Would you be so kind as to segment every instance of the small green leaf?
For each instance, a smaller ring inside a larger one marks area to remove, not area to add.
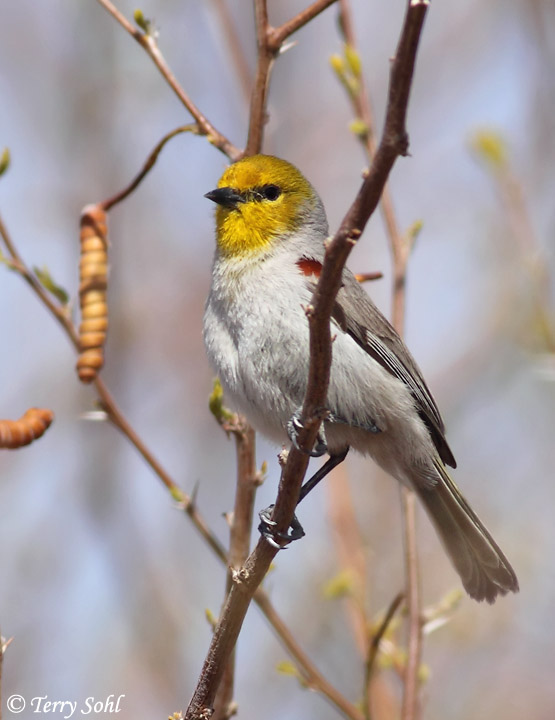
[[[143,12],[139,9],[135,9],[133,15],[135,22],[145,33],[149,34],[151,26],[151,21],[144,16]]]
[[[9,148],[5,147],[0,156],[0,176],[6,173],[9,167],[10,163],[10,153]]]
[[[210,411],[219,423],[221,424],[232,419],[233,415],[223,404],[223,389],[219,377],[214,380],[212,392],[209,397],[209,402],[208,402]]]
[[[34,272],[41,285],[49,292],[57,298],[62,305],[67,305],[69,301],[69,295],[66,290],[57,284],[53,279],[48,269],[45,265],[43,268],[33,267]]]

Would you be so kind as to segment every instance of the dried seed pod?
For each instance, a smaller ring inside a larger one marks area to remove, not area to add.
[[[16,449],[29,444],[34,440],[42,436],[52,422],[54,415],[49,409],[30,408],[19,420],[0,420],[0,448]]]
[[[108,268],[107,245],[107,220],[106,213],[100,205],[88,205],[82,211],[80,223],[80,240],[81,246],[79,295],[80,299],[81,321],[79,328],[80,352],[76,367],[80,381],[87,383],[93,381],[104,362],[103,350],[108,326],[108,312],[106,299]]]

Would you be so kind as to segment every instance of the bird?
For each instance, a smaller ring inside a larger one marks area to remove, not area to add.
[[[277,445],[295,440],[309,373],[309,328],[306,312],[321,271],[329,229],[324,206],[316,190],[294,165],[280,158],[261,154],[243,158],[227,167],[215,188],[204,196],[215,203],[216,243],[210,289],[203,318],[203,335],[208,358],[220,378],[227,402],[245,417],[256,430]],[[433,397],[415,360],[394,328],[382,314],[350,270],[345,267],[331,318],[332,358],[325,416],[313,455],[329,454],[328,462],[302,487],[300,499],[333,467],[345,458],[350,449],[371,457],[385,471],[417,494],[470,598],[493,603],[497,597],[519,591],[518,579],[508,560],[453,481],[445,466],[456,467],[455,459],[445,437],[445,425]],[[305,533],[294,527],[295,538]]]

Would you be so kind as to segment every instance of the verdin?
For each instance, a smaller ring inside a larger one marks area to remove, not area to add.
[[[227,400],[262,434],[279,444],[294,438],[295,418],[304,398],[309,368],[309,326],[304,309],[310,303],[324,257],[324,244],[329,232],[322,200],[296,167],[276,157],[259,155],[236,162],[225,171],[216,188],[205,196],[216,203],[216,247],[211,288],[204,315],[204,338],[208,356],[221,380]],[[418,367],[396,331],[383,316],[349,270],[345,268],[331,321],[332,361],[327,403],[328,417],[324,420],[320,443],[330,455],[328,467],[342,461],[350,447],[372,457],[386,471],[418,494],[470,597],[493,602],[496,596],[518,591],[518,580],[509,562],[448,475],[444,465],[457,465],[444,435],[444,422]]]

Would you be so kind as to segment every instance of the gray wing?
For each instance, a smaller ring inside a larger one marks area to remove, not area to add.
[[[456,467],[456,462],[445,438],[445,427],[437,406],[417,364],[395,330],[374,304],[349,270],[345,269],[343,276],[343,285],[338,294],[332,316],[339,326],[355,340],[359,346],[363,349],[386,370],[406,384],[415,400],[418,413],[428,428],[439,455],[443,462],[452,467]]]

